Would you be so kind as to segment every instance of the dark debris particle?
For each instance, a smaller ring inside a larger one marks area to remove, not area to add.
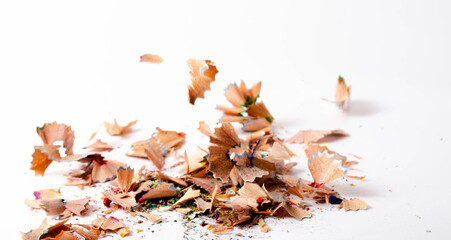
[[[329,198],[329,203],[334,204],[340,204],[342,203],[342,199],[339,198],[333,195],[330,195]]]

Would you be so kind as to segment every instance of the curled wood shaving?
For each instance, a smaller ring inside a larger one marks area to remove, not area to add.
[[[35,146],[35,151],[32,156],[33,158],[30,169],[35,171],[35,175],[44,175],[45,171],[50,164],[54,161],[61,162],[76,161],[81,160],[89,156],[85,154],[80,154],[68,155],[64,157],[61,157],[59,151],[59,145],[47,145],[41,146]]]
[[[71,127],[64,124],[58,124],[56,121],[52,123],[47,123],[42,127],[37,127],[37,133],[41,138],[44,144],[52,145],[55,141],[63,141],[66,155],[73,155],[73,145],[75,137],[74,136],[74,132]]]

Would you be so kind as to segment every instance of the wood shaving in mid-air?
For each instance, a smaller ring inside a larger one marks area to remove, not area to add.
[[[348,105],[350,101],[350,98],[351,86],[347,86],[343,77],[339,76],[335,92],[335,100],[336,102],[339,107],[346,107],[346,105]]]
[[[197,98],[204,98],[205,91],[210,90],[210,84],[215,81],[215,77],[218,72],[217,68],[213,62],[209,60],[205,60],[189,59],[187,63],[191,70],[190,72],[191,80],[191,84],[188,88],[189,101],[193,106]]]
[[[159,64],[163,62],[163,58],[158,55],[154,54],[145,54],[141,56],[140,57],[140,62],[144,62],[153,63]]]

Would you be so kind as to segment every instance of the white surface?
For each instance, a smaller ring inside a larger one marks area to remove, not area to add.
[[[243,79],[248,84],[263,80],[262,99],[276,119],[275,127],[283,139],[301,129],[321,129],[342,128],[352,136],[326,145],[337,152],[358,154],[364,158],[350,173],[365,175],[368,179],[353,186],[341,180],[334,183],[335,189],[346,197],[358,197],[368,203],[370,210],[355,212],[332,211],[315,212],[312,218],[301,222],[290,219],[268,221],[271,231],[262,237],[323,239],[447,239],[451,222],[448,204],[451,199],[447,176],[451,165],[448,153],[451,139],[450,76],[451,52],[450,1],[285,1],[270,2],[256,1],[188,1],[156,3],[129,1],[125,4],[111,1],[79,1],[75,2],[49,1],[1,1],[0,6],[0,81],[1,134],[2,186],[2,239],[19,239],[19,230],[26,231],[39,225],[43,214],[30,211],[23,204],[24,198],[33,198],[31,191],[59,185],[63,178],[57,166],[52,165],[44,177],[34,177],[29,168],[34,145],[41,144],[34,127],[56,120],[71,125],[76,133],[76,150],[87,145],[89,136],[102,121],[116,118],[121,124],[138,118],[137,131],[124,139],[127,144],[153,132],[155,127],[185,131],[193,140],[200,136],[195,130],[198,120],[205,120],[212,124],[222,115],[213,109],[217,103],[224,103],[223,90],[229,83]],[[193,107],[187,101],[188,70],[185,63],[187,58],[206,58],[216,62],[219,72],[210,92]],[[337,76],[342,75],[352,87],[352,105],[349,113],[344,113],[320,98],[332,98]],[[165,59],[161,65],[139,63],[139,56],[145,53],[157,53]],[[179,239],[184,228],[172,222],[162,230],[160,237],[168,234]],[[306,161],[300,146],[292,145],[295,151],[301,153],[295,160],[300,162],[296,170],[300,176],[306,176]],[[187,150],[198,144],[188,139]],[[142,160],[133,164],[150,164]],[[130,161],[123,156],[117,160]]]

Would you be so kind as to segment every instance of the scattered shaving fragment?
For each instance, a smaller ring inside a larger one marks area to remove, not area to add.
[[[199,125],[198,130],[204,134],[205,135],[209,137],[213,136],[213,133],[210,128],[208,124],[203,121],[199,122]]]
[[[365,179],[365,176],[357,176],[349,175],[345,175],[345,177],[350,178],[361,180]]]
[[[362,210],[366,210],[367,208],[367,204],[358,198],[352,198],[351,200],[343,199],[343,201],[340,205],[339,207],[340,209],[342,208],[346,211],[352,210],[355,211]]]
[[[283,205],[283,206],[288,213],[292,216],[299,220],[301,220],[305,218],[309,218],[311,217],[311,213],[305,210],[294,204],[285,202]]]
[[[211,194],[213,194],[216,187],[221,187],[224,185],[221,181],[211,177],[201,177],[203,178],[196,177],[192,177],[188,179],[190,182],[203,189]]]
[[[191,188],[189,188],[187,192],[183,195],[183,197],[179,199],[176,203],[171,206],[174,207],[175,207],[183,203],[198,197],[200,196],[200,190],[194,190]]]
[[[101,126],[100,124],[97,129],[93,132],[88,140],[91,141],[93,138],[94,140],[94,138],[97,134]]]
[[[94,240],[98,238],[100,236],[101,232],[99,229],[97,229],[90,225],[86,225],[76,224],[78,225],[73,225],[71,226],[71,230],[72,230],[87,240]]]
[[[39,175],[43,176],[47,168],[52,162],[52,160],[49,160],[47,155],[43,154],[40,149],[35,149],[35,151],[32,156],[33,157],[33,161],[32,159],[30,170],[33,170],[35,173],[35,175]]]
[[[269,226],[267,226],[263,218],[260,218],[258,221],[259,226],[261,231],[265,233],[269,232]]]
[[[106,230],[117,230],[124,227],[124,224],[117,219],[118,218],[112,217],[108,217],[110,218],[104,219],[104,220],[100,226],[101,229]]]
[[[211,196],[211,200],[209,210],[210,208],[210,211],[211,213],[215,204],[216,197],[219,191],[219,187],[216,185]]]
[[[294,155],[283,143],[279,142],[275,142],[272,147],[271,150],[268,155],[269,158],[279,160],[288,160]]]
[[[142,216],[151,222],[155,224],[156,223],[160,221],[162,217],[161,215],[152,213],[142,212],[138,212],[137,211],[138,215]]]
[[[181,132],[163,130],[157,127],[157,132],[154,133],[151,138],[133,143],[132,146],[131,152],[126,154],[128,156],[135,157],[146,158],[152,161],[157,168],[161,170],[165,163],[165,157],[171,152],[181,147],[185,139],[185,133]]]
[[[66,218],[74,214],[80,216],[81,216],[83,211],[87,210],[87,205],[89,201],[89,198],[85,198],[81,199],[67,201],[67,200],[59,198],[50,198],[48,199],[41,199],[31,200],[25,201],[25,204],[30,207],[36,209],[42,209],[50,216],[60,215],[60,219]]]
[[[105,127],[108,134],[112,136],[117,136],[125,134],[129,132],[131,127],[137,123],[137,120],[135,120],[129,123],[125,126],[119,126],[119,125],[115,119],[113,124],[110,123],[105,121],[104,124]]]
[[[209,224],[207,228],[208,229],[212,231],[212,233],[220,235],[222,234],[226,234],[232,231],[233,230],[233,226],[227,226],[216,224]]]
[[[87,156],[79,153],[78,155],[73,154],[74,131],[72,131],[71,127],[64,124],[59,124],[54,122],[52,123],[47,123],[42,127],[37,127],[37,132],[44,144],[43,146],[35,146],[35,151],[32,155],[33,158],[30,169],[35,171],[35,175],[39,175],[43,176],[48,166],[54,161],[62,162],[69,161],[79,160]],[[59,152],[59,145],[52,145],[57,141],[63,141],[66,156],[62,158]]]
[[[356,164],[353,162],[347,161],[347,157],[344,156],[337,153],[336,152],[329,149],[327,147],[316,144],[308,144],[306,149],[305,150],[306,155],[308,159],[314,158],[313,157],[314,155],[327,153],[329,155],[333,155],[333,158],[339,161],[341,161],[341,165],[344,167],[348,167],[353,164]]]
[[[26,233],[22,233],[21,231],[22,239],[25,240],[39,240],[46,230],[47,229],[47,221],[48,220],[44,219],[40,226],[36,229],[33,229]]]
[[[253,132],[246,137],[246,140],[250,142],[256,141],[256,140],[265,136],[271,134],[272,130],[270,127],[266,127],[266,128],[261,129],[257,131]]]
[[[178,190],[175,188],[173,184],[162,182],[147,181],[146,183],[141,185],[140,188],[138,188],[137,192],[146,192],[143,196],[138,199],[138,203],[146,200],[163,198],[172,197],[178,194]]]
[[[111,160],[96,159],[92,161],[92,181],[95,182],[103,182],[110,181],[116,178],[117,174],[117,172],[120,168],[124,168],[127,166],[123,163],[118,161],[112,160]]]
[[[117,235],[118,233],[121,237],[122,238],[123,238],[129,234],[130,233],[129,229],[125,227],[126,228],[122,228],[117,231]]]
[[[141,56],[140,57],[140,62],[144,62],[153,63],[159,64],[163,62],[163,60],[159,55],[151,54],[145,54]]]
[[[188,59],[187,63],[191,70],[190,72],[191,80],[191,86],[188,86],[189,101],[193,106],[197,98],[204,98],[205,91],[210,90],[210,84],[215,81],[215,77],[218,71],[214,63],[209,60],[204,60]]]
[[[68,210],[76,215],[80,216],[82,212],[82,211],[86,210],[86,207],[89,201],[89,198],[84,198],[82,199],[68,201],[65,206],[67,210]]]
[[[57,240],[78,240],[78,237],[72,233],[67,231],[62,231],[54,238]]]
[[[258,207],[258,200],[260,199],[264,199],[268,198],[266,192],[258,185],[259,184],[246,182],[243,186],[239,191],[239,195],[232,198],[232,203],[237,204],[243,204],[254,208]]]
[[[315,143],[324,140],[326,137],[333,136],[341,137],[349,135],[343,131],[343,130],[338,129],[334,130],[314,130],[308,129],[310,130],[301,130],[299,131],[285,142],[287,143],[294,144],[292,143],[302,144]]]
[[[62,195],[59,189],[58,190],[52,189],[42,189],[44,190],[34,191],[33,194],[35,197],[35,199],[42,199],[40,200],[52,199],[57,198],[62,196]]]
[[[95,152],[110,151],[114,149],[114,147],[104,142],[103,142],[99,139],[94,143],[83,148],[86,149],[90,149],[90,150]]]
[[[197,208],[197,210],[201,212],[202,213],[209,209],[210,209],[211,205],[211,204],[201,198],[196,198],[195,201]]]

